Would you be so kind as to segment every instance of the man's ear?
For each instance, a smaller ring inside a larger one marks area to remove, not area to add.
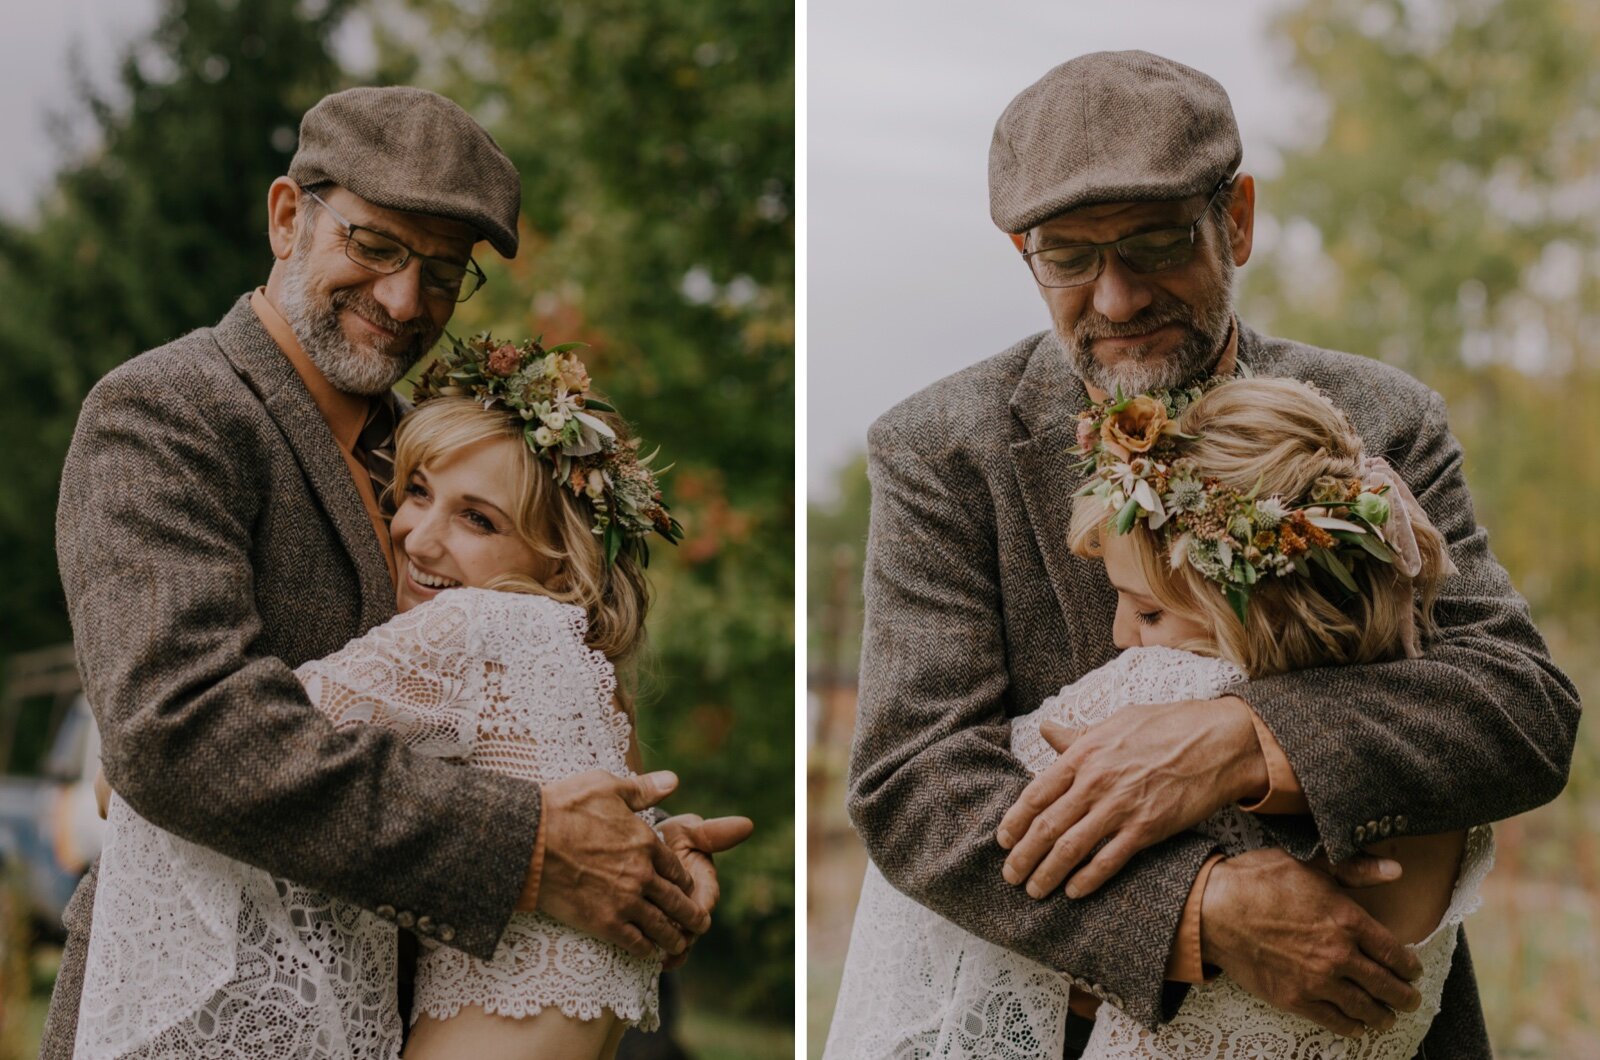
[[[291,255],[295,241],[295,222],[299,212],[300,189],[292,179],[286,176],[280,176],[269,186],[268,201],[268,233],[270,245],[275,258],[285,260]]]
[[[1253,247],[1253,233],[1255,190],[1253,176],[1241,172],[1234,179],[1227,210],[1229,219],[1228,236],[1235,266],[1243,265],[1249,260]]]
[[[1026,233],[1008,233],[1009,238],[1018,251],[1021,252],[1025,250],[1026,237]]]

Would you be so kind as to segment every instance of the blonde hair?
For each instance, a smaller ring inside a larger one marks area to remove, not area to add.
[[[1355,564],[1354,578],[1360,591],[1342,600],[1329,599],[1309,576],[1265,577],[1253,590],[1243,624],[1217,585],[1184,560],[1174,569],[1164,536],[1138,521],[1126,536],[1160,607],[1197,620],[1214,632],[1210,644],[1189,646],[1230,660],[1254,677],[1319,666],[1366,663],[1403,657],[1415,650],[1414,630],[1433,634],[1432,607],[1447,564],[1442,537],[1418,507],[1409,512],[1422,563],[1417,577],[1408,578],[1393,565],[1372,561]],[[1244,493],[1258,488],[1260,498],[1279,496],[1291,504],[1307,497],[1318,477],[1357,478],[1363,457],[1361,439],[1344,415],[1308,385],[1291,380],[1251,378],[1226,382],[1194,402],[1181,416],[1179,429],[1200,439],[1184,443],[1182,454],[1195,462],[1202,475]],[[1076,500],[1070,532],[1070,548],[1080,556],[1101,558],[1113,515],[1101,499],[1087,495]],[[1391,495],[1391,505],[1407,503]]]
[[[587,616],[586,644],[612,661],[619,671],[619,702],[631,712],[631,669],[625,670],[642,646],[650,596],[645,574],[629,549],[622,550],[608,567],[600,538],[592,532],[593,514],[588,498],[577,496],[554,479],[552,465],[538,457],[523,442],[523,420],[501,408],[486,408],[471,398],[441,397],[423,403],[401,421],[396,438],[394,489],[402,490],[414,472],[464,448],[490,439],[507,438],[516,441],[515,501],[510,512],[517,534],[536,554],[555,562],[555,574],[539,582],[527,572],[509,572],[492,579],[485,588],[542,595],[583,608]],[[621,439],[626,437],[623,421],[607,414],[605,419]]]

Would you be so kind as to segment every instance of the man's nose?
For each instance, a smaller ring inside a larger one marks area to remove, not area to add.
[[[1153,301],[1151,289],[1145,278],[1133,272],[1122,260],[1114,248],[1108,247],[1101,250],[1106,258],[1102,272],[1093,283],[1093,306],[1096,311],[1110,321],[1121,323],[1133,318]]]
[[[400,271],[380,277],[373,289],[375,298],[393,320],[402,323],[415,319],[425,311],[425,304],[421,286],[422,263],[414,258]]]

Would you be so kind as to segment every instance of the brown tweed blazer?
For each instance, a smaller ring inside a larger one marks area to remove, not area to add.
[[[873,488],[859,715],[850,774],[848,808],[876,863],[895,886],[974,933],[1072,974],[1149,1026],[1171,1016],[1185,988],[1162,981],[1182,907],[1212,842],[1185,833],[1141,853],[1113,881],[1085,900],[1035,900],[1001,880],[1002,853],[992,832],[1030,776],[1007,751],[1008,720],[1110,658],[1115,597],[1099,562],[1072,556],[1066,547],[1072,496],[1084,479],[1074,465],[1075,418],[1089,401],[1054,333],[1042,333],[918,393],[882,417],[869,432],[869,473]],[[1356,827],[1383,820],[1413,835],[1440,832],[1513,816],[1553,798],[1564,785],[1580,708],[1572,684],[1557,670],[1475,519],[1441,398],[1416,381],[1376,361],[1262,336],[1241,327],[1238,357],[1258,374],[1312,381],[1350,416],[1370,452],[1388,457],[1446,536],[1460,573],[1449,580],[1437,608],[1444,635],[1419,660],[1305,671],[1253,682],[1241,693],[1278,738],[1305,790],[1315,818],[1264,818],[1286,849],[1306,857],[1319,841],[1336,861],[1357,850]],[[1469,960],[1463,948],[1428,1045],[1453,1058],[1489,1055]]]
[[[454,928],[454,946],[485,959],[492,954],[526,876],[541,811],[537,787],[508,777],[414,756],[378,726],[338,732],[312,707],[290,669],[333,652],[393,614],[395,588],[346,463],[308,391],[243,298],[215,328],[201,329],[122,364],[98,383],[84,403],[63,474],[57,529],[58,556],[83,677],[104,739],[103,764],[112,787],[147,819],[194,842],[394,917],[401,910]],[[71,1057],[95,883],[91,873],[68,907],[69,942],[53,997],[42,1056]]]

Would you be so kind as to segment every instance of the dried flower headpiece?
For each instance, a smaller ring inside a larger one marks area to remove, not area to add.
[[[545,348],[537,338],[518,344],[496,340],[487,331],[462,341],[450,335],[445,349],[424,371],[411,396],[417,404],[441,396],[471,397],[487,408],[499,406],[523,420],[523,437],[532,452],[552,464],[554,480],[567,486],[575,496],[587,497],[593,512],[593,532],[602,539],[607,566],[625,549],[636,549],[640,563],[648,564],[647,536],[654,531],[675,545],[685,533],[664,502],[656,478],[670,468],[653,471],[649,466],[656,453],[641,457],[637,439],[619,439],[615,430],[595,413],[616,413],[613,407],[590,394],[591,380],[583,363],[572,351],[583,343],[568,343]]]
[[[1317,577],[1346,594],[1360,591],[1353,574],[1359,562],[1396,563],[1396,554],[1382,534],[1391,517],[1390,483],[1329,476],[1318,478],[1305,498],[1258,497],[1259,486],[1245,494],[1203,474],[1192,459],[1181,454],[1186,441],[1197,440],[1178,429],[1181,412],[1224,379],[1215,378],[1189,388],[1155,391],[1129,398],[1119,393],[1079,414],[1076,449],[1095,474],[1077,495],[1099,497],[1107,504],[1115,533],[1128,533],[1140,520],[1159,537],[1175,571],[1185,562],[1218,585],[1243,623],[1252,591],[1268,575]]]

